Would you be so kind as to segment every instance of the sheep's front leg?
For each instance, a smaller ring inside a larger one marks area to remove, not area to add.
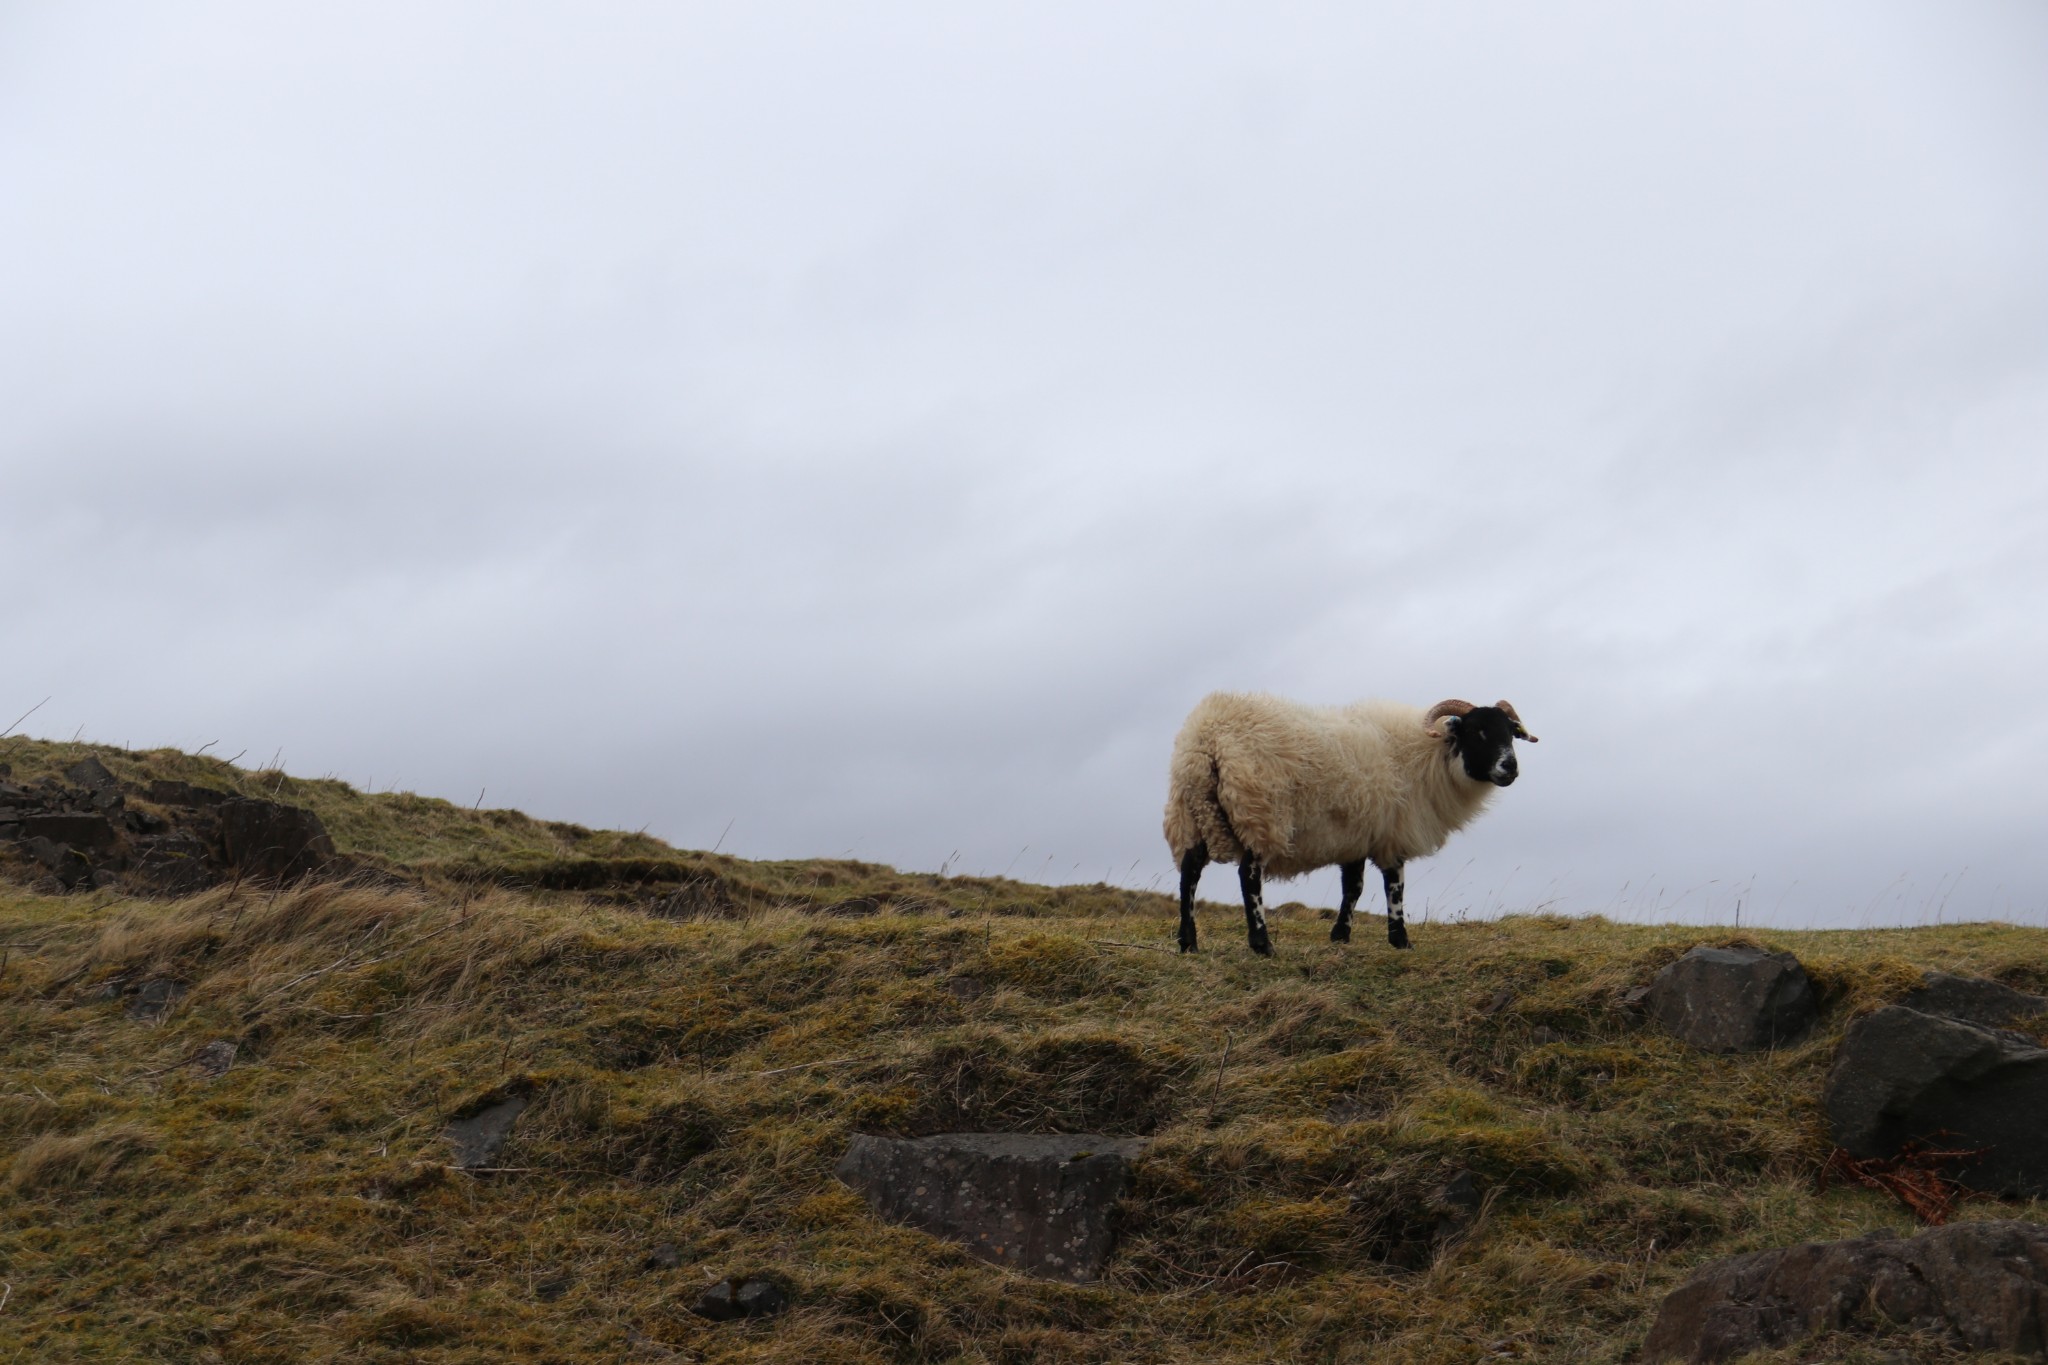
[[[1249,946],[1257,954],[1271,956],[1273,952],[1269,936],[1262,896],[1262,872],[1257,856],[1246,849],[1239,862],[1239,878],[1245,906]]]
[[[1388,908],[1388,941],[1396,949],[1406,949],[1411,947],[1405,927],[1403,903],[1404,893],[1403,864],[1397,863],[1382,870]]]
[[[1340,865],[1341,881],[1341,902],[1336,921],[1330,933],[1331,942],[1348,943],[1351,938],[1351,921],[1354,910],[1362,894],[1366,860],[1361,859]]]
[[[1197,929],[1194,914],[1195,895],[1201,874],[1210,858],[1205,845],[1198,844],[1183,855],[1180,864],[1180,906],[1179,945],[1181,953],[1195,952],[1197,945]]]

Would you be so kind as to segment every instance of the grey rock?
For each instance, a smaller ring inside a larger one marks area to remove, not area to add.
[[[1467,1169],[1456,1173],[1434,1194],[1430,1202],[1432,1210],[1437,1214],[1436,1240],[1440,1242],[1455,1236],[1468,1229],[1484,1205],[1484,1196],[1476,1175]]]
[[[174,1005],[188,994],[188,988],[182,983],[167,979],[156,979],[141,984],[129,997],[124,1011],[128,1018],[151,1023],[160,1022],[170,1011]]]
[[[55,843],[92,851],[104,851],[115,847],[116,831],[106,815],[80,812],[44,812],[24,815],[20,821],[22,838],[45,838]]]
[[[682,1255],[680,1250],[674,1243],[662,1242],[649,1249],[642,1261],[642,1268],[649,1271],[671,1269],[677,1268],[682,1262]]]
[[[984,1260],[1038,1276],[1076,1283],[1097,1279],[1111,1249],[1110,1210],[1126,1184],[1129,1164],[1144,1148],[1142,1140],[1083,1135],[963,1134],[910,1139],[857,1135],[835,1170],[841,1180],[860,1192],[879,1215],[957,1243]]]
[[[1808,976],[1793,954],[1750,948],[1718,948],[1700,947],[1663,968],[1653,979],[1643,1002],[1649,1016],[1667,1032],[1701,1050],[1720,1053],[1761,1050],[1798,1042],[1810,1031],[1818,1016],[1816,995]]]
[[[736,1284],[730,1279],[724,1279],[702,1291],[692,1305],[691,1311],[700,1317],[719,1322],[735,1320],[744,1314],[736,1301]]]
[[[119,782],[97,757],[87,756],[64,770],[66,780],[93,793],[110,792],[119,792]]]
[[[1953,1347],[2048,1357],[2048,1226],[2018,1221],[1955,1223],[1906,1238],[1883,1232],[1848,1241],[1807,1244],[1752,1253],[1705,1265],[1663,1301],[1642,1351],[1644,1362],[1677,1360],[1710,1365],[1763,1349],[1785,1346],[1817,1332],[1901,1327],[1944,1339]]]
[[[91,862],[80,851],[39,837],[25,840],[23,846],[37,862],[44,866],[64,890],[69,891],[85,889],[93,886],[95,873]]]
[[[40,836],[34,836],[22,840],[22,848],[28,855],[47,870],[65,890],[72,890],[90,884],[93,872],[90,862],[80,853],[68,846]]]
[[[1961,1161],[1952,1168],[1954,1178],[1968,1187],[2026,1197],[2048,1196],[2048,1052],[2021,1036],[1891,1005],[1855,1021],[1844,1035],[1824,1087],[1823,1106],[1837,1144],[1858,1157],[1894,1156],[1907,1142],[1920,1141],[1953,1150],[1987,1149],[1983,1155]]]
[[[724,1279],[704,1290],[692,1305],[692,1312],[713,1321],[729,1321],[741,1318],[770,1316],[785,1311],[791,1302],[787,1291],[772,1279],[757,1276],[740,1280]]]
[[[736,1290],[734,1298],[743,1315],[749,1317],[771,1316],[785,1311],[789,1305],[789,1294],[778,1284],[766,1278],[752,1278],[742,1282]]]
[[[206,1076],[215,1077],[223,1075],[232,1068],[238,1052],[238,1045],[234,1040],[218,1039],[208,1043],[195,1054],[192,1060],[192,1066]]]
[[[153,889],[172,895],[189,894],[214,884],[222,878],[207,845],[195,836],[179,831],[137,840],[134,844],[130,871]]]
[[[307,809],[253,799],[233,799],[220,806],[222,851],[228,863],[245,874],[266,879],[291,880],[315,873],[335,859],[336,851],[317,814]]]
[[[186,807],[204,807],[220,805],[231,798],[228,793],[175,780],[154,780],[146,790],[147,799],[155,804]]]
[[[2048,997],[2028,994],[1988,979],[1962,977],[1931,971],[1924,976],[1923,984],[1902,998],[1898,1003],[1923,1013],[1957,1019],[1996,1028],[2048,1012]]]
[[[454,1149],[453,1165],[462,1169],[481,1169],[495,1165],[519,1117],[531,1103],[530,1096],[514,1094],[479,1108],[476,1112],[451,1120],[441,1135]]]

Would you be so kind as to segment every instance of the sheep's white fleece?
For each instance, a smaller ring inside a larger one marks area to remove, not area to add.
[[[1192,710],[1174,743],[1163,831],[1176,860],[1200,842],[1214,861],[1235,861],[1248,846],[1270,877],[1285,878],[1364,857],[1383,869],[1435,852],[1482,809],[1495,787],[1469,778],[1448,743],[1425,733],[1421,708],[1377,699],[1340,707],[1309,706],[1262,694],[1215,693]]]

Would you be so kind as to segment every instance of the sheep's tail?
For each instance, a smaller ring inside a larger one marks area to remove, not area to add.
[[[1219,798],[1220,766],[1217,756],[1196,745],[1176,745],[1170,769],[1169,796],[1164,819],[1164,834],[1177,864],[1194,847],[1205,846],[1211,861],[1234,862],[1240,855],[1243,847]]]

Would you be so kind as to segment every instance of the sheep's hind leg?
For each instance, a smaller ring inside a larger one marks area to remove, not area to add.
[[[1365,863],[1364,858],[1340,865],[1341,881],[1341,902],[1336,921],[1330,932],[1331,942],[1348,943],[1351,938],[1351,921],[1354,909],[1362,895]]]
[[[1404,891],[1404,877],[1402,864],[1397,863],[1382,870],[1388,908],[1388,941],[1394,949],[1406,949],[1412,947],[1406,931],[1403,905]]]
[[[1180,907],[1179,942],[1180,952],[1187,953],[1195,951],[1197,946],[1197,929],[1194,914],[1195,896],[1201,873],[1209,861],[1206,845],[1198,844],[1183,855],[1180,864]]]
[[[1239,864],[1239,878],[1245,906],[1249,946],[1255,953],[1266,956],[1273,956],[1262,897],[1263,880],[1261,867],[1256,856],[1247,849],[1242,855]]]

